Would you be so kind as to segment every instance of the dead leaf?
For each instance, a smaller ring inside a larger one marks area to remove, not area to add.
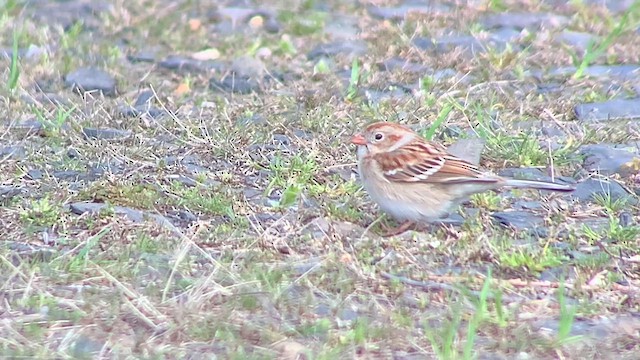
[[[190,56],[194,59],[202,61],[210,60],[214,60],[219,58],[221,54],[220,53],[216,48],[210,48],[205,50],[194,53]]]
[[[190,86],[186,83],[182,83],[174,90],[174,94],[179,95],[183,95],[190,92]]]
[[[202,24],[201,20],[197,19],[189,19],[188,21],[189,27],[191,31],[196,31],[201,28]]]

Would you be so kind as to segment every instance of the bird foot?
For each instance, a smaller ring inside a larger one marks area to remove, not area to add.
[[[416,224],[412,221],[408,220],[401,224],[396,227],[389,227],[385,225],[382,225],[383,229],[384,227],[385,233],[381,236],[385,237],[389,237],[399,235],[410,229],[410,228]]]

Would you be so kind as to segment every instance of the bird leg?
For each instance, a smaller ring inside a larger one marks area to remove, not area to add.
[[[395,236],[403,233],[416,224],[414,222],[410,220],[406,220],[406,221],[402,223],[396,227],[389,227],[385,225],[382,225],[385,231],[387,231],[381,236],[386,237]]]

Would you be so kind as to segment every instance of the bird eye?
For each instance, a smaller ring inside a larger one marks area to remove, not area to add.
[[[383,135],[382,133],[377,133],[374,135],[374,139],[378,141],[382,140],[384,136]]]

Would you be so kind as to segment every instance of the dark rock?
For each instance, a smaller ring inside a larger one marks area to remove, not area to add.
[[[249,78],[260,79],[264,77],[267,72],[265,64],[259,59],[253,57],[247,56],[243,56],[233,60],[231,67],[231,74],[237,77],[244,78]]]
[[[161,215],[146,212],[128,207],[118,206],[109,207],[109,209],[113,210],[115,214],[124,215],[134,222],[142,222],[146,219],[152,219],[162,225],[166,223],[170,223],[168,219]],[[97,214],[107,207],[107,204],[101,203],[77,202],[69,205],[70,210],[73,214],[80,215],[87,213]]]
[[[105,140],[122,140],[130,138],[134,134],[128,130],[123,130],[107,128],[103,129],[93,128],[83,128],[82,131],[84,135],[88,138],[92,139]]]
[[[623,187],[617,182],[601,180],[590,178],[579,183],[571,196],[581,201],[593,201],[595,197],[610,197],[611,201],[617,201],[619,200],[628,202],[626,204],[634,205],[638,203],[638,199],[634,197]]]
[[[489,34],[486,38],[477,38],[471,35],[448,35],[437,38],[424,38],[420,37],[416,38],[412,41],[414,45],[422,50],[429,51],[434,51],[437,53],[445,53],[453,50],[457,48],[461,48],[465,50],[465,55],[470,56],[484,52],[489,48],[493,48],[499,51],[503,51],[511,40],[507,41],[503,39],[509,35],[501,32],[496,35]],[[511,46],[517,46],[517,44],[511,43]],[[511,33],[513,31],[506,31]]]
[[[562,91],[563,89],[563,85],[559,83],[555,82],[551,82],[549,83],[544,83],[536,84],[538,94],[543,94],[558,93]]]
[[[598,39],[595,35],[589,33],[577,32],[566,29],[564,29],[558,36],[555,41],[566,44],[576,48],[582,50],[586,49],[589,45],[589,43]]]
[[[635,79],[640,73],[640,66],[627,64],[622,64],[620,65],[593,65],[585,68],[583,74],[588,77],[602,77],[615,78],[623,80],[630,79]],[[570,66],[568,67],[560,67],[549,71],[548,75],[554,77],[563,77],[572,76],[577,71],[577,67]],[[541,78],[543,72],[539,71],[532,71],[531,75],[535,77]]]
[[[54,250],[46,246],[42,246],[38,245],[21,242],[5,241],[3,245],[9,250],[13,252],[11,259],[13,264],[18,265],[25,261],[35,261],[46,262],[51,260],[56,253]]]
[[[214,60],[207,60],[203,61],[177,55],[171,55],[158,63],[159,66],[170,70],[175,70],[183,72],[199,73],[218,72],[223,72],[226,67],[224,63]]]
[[[519,231],[526,231],[537,236],[544,237],[548,236],[548,230],[545,226],[545,219],[542,217],[526,211],[510,211],[506,212],[497,212],[492,214],[492,216],[500,225],[509,227]]]
[[[281,134],[274,134],[272,138],[273,138],[273,143],[280,146],[287,148],[291,145],[291,140],[287,135]]]
[[[118,106],[118,110],[119,114],[125,117],[138,117],[147,115],[152,118],[157,119],[162,117],[167,114],[165,111],[156,107],[144,105],[142,106],[134,107],[126,105],[121,105],[123,106]]]
[[[39,180],[43,178],[44,176],[44,175],[43,171],[36,169],[31,169],[27,171],[26,177],[32,180]]]
[[[453,213],[455,214],[450,214],[446,217],[438,220],[434,223],[436,223],[444,225],[461,226],[464,224],[465,218],[461,215],[457,213]],[[467,217],[468,216],[473,216],[474,210],[476,214],[477,213],[477,209],[469,209],[465,209]]]
[[[379,90],[370,88],[363,88],[359,91],[367,100],[371,104],[377,104],[388,101],[406,101],[412,98],[412,94],[402,87],[392,86],[388,88],[383,90]]]
[[[399,21],[405,19],[408,15],[413,13],[422,14],[431,14],[439,12],[451,12],[451,6],[436,3],[421,1],[409,1],[393,7],[368,6],[367,10],[372,17],[384,20],[390,20]]]
[[[9,130],[13,134],[21,138],[27,137],[31,135],[42,135],[44,131],[44,126],[42,122],[32,119],[33,120],[28,120],[14,123],[10,125]]]
[[[52,173],[53,177],[54,177],[59,180],[66,181],[77,181],[81,178],[87,175],[79,172],[80,171],[69,170],[67,171],[56,171]]]
[[[269,17],[265,22],[264,27],[265,30],[270,33],[279,33],[282,28],[281,24],[280,23],[277,18],[273,17]]]
[[[133,106],[125,105],[119,106],[118,110],[120,114],[126,117],[137,117],[147,115],[153,118],[159,118],[167,114],[165,111],[156,107],[152,105],[153,98],[155,97],[155,93],[151,90],[147,90],[141,92],[138,96]]]
[[[141,50],[135,53],[127,55],[127,59],[132,62],[134,63],[139,62],[147,62],[151,63],[155,62],[156,58],[157,55],[155,51],[147,49],[143,50]]]
[[[424,65],[420,63],[415,63],[398,57],[394,57],[383,61],[383,62],[377,65],[379,69],[385,71],[391,71],[400,70],[405,73],[414,73],[421,74],[433,71],[429,66]]]
[[[150,105],[152,101],[155,96],[154,92],[150,90],[145,90],[140,93],[137,98],[134,104],[135,107]]]
[[[529,210],[541,210],[543,207],[541,202],[540,201],[536,201],[518,200],[513,204],[512,208],[516,209]]]
[[[485,45],[472,35],[448,35],[435,39],[431,39],[417,38],[412,41],[414,45],[423,50],[434,50],[438,52],[447,52],[456,48],[457,47],[461,47],[472,53],[485,52]]]
[[[0,147],[0,159],[5,160],[24,160],[27,156],[27,152],[25,147],[20,145],[16,145],[12,146],[8,146]]]
[[[611,144],[590,144],[579,147],[580,153],[585,156],[584,165],[584,169],[588,171],[596,171],[605,175],[619,174],[623,176],[629,176],[638,172],[632,166],[628,166],[636,161],[640,161],[640,157],[635,153],[626,148],[619,148]]]
[[[501,27],[496,30],[489,32],[488,36],[489,40],[499,43],[505,44],[511,42],[518,40],[522,36],[522,32],[515,29],[511,27]]]
[[[487,29],[502,27],[509,27],[518,29],[533,28],[551,28],[562,27],[566,25],[570,22],[570,18],[560,15],[545,13],[506,12],[486,16],[480,23]]]
[[[593,122],[623,119],[636,119],[640,118],[640,98],[636,98],[634,99],[617,99],[609,100],[604,102],[581,104],[576,105],[574,109],[576,115],[580,121],[589,122]]]
[[[436,44],[432,38],[421,37],[417,37],[412,40],[412,44],[418,48],[422,50],[430,50],[434,49]]]
[[[262,88],[261,84],[258,80],[248,77],[238,77],[232,75],[226,76],[221,80],[212,77],[209,82],[209,88],[214,91],[222,92],[243,94],[256,93],[262,93]]]
[[[624,227],[628,227],[633,226],[634,222],[632,214],[626,211],[624,211],[619,214],[619,222],[620,226]]]
[[[83,92],[100,91],[105,95],[112,96],[116,95],[116,81],[110,74],[100,69],[88,67],[89,68],[80,68],[70,73],[65,76],[65,86],[70,87],[75,91]]]
[[[106,340],[97,340],[84,335],[80,335],[73,343],[70,349],[70,353],[74,358],[83,359],[92,358],[98,355],[105,346]]]
[[[607,10],[613,13],[621,13],[627,11],[637,0],[585,0],[584,4],[588,6],[591,5],[599,6],[603,6],[607,8]]]
[[[76,159],[80,157],[80,153],[75,149],[72,148],[68,150],[66,155],[71,159]]]
[[[45,48],[32,44],[27,48],[22,48],[18,49],[18,57],[22,59],[29,60],[38,59],[49,50]],[[13,48],[4,48],[0,50],[0,57],[3,57],[7,59],[11,59],[13,55]]]
[[[360,56],[366,54],[368,50],[368,46],[366,42],[359,40],[342,40],[344,41],[339,41],[321,44],[316,46],[306,55],[309,60],[314,60],[320,57],[330,57],[338,55],[344,55],[349,57],[354,56]]]
[[[361,31],[358,25],[358,18],[350,16],[341,16],[338,18],[333,18],[332,21],[326,23],[324,29],[324,33],[327,34],[330,39],[334,41],[341,40],[341,41],[348,40],[352,40],[356,39]]]
[[[16,196],[21,194],[23,192],[23,188],[15,186],[0,186],[0,201],[5,201],[10,199]]]
[[[28,13],[22,16],[32,16],[35,21],[43,25],[47,24],[52,25],[58,24],[67,30],[80,21],[81,21],[84,28],[98,28],[104,24],[103,15],[113,13],[113,4],[108,1],[96,0],[98,1],[38,1],[25,8]]]

